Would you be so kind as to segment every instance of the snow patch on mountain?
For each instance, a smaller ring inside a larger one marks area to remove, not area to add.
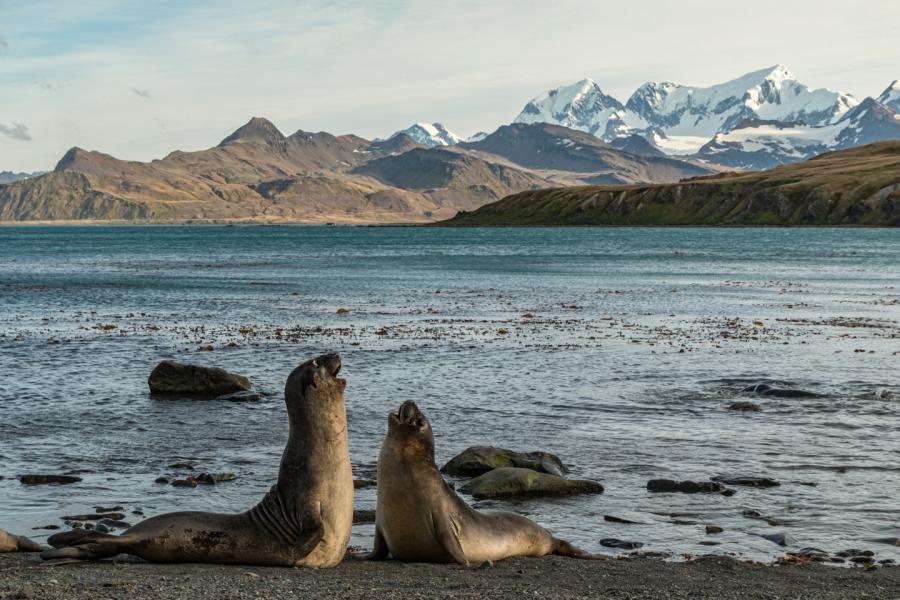
[[[430,123],[418,122],[407,128],[394,133],[391,138],[404,134],[414,141],[430,147],[452,145],[460,142],[464,139],[446,128],[440,123]]]

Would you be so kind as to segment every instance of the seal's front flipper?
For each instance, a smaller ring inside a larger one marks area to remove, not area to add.
[[[324,524],[320,516],[316,515],[307,514],[303,520],[303,530],[300,536],[296,540],[292,550],[292,558],[295,560],[301,560],[311,553],[324,537]]]
[[[46,561],[56,561],[67,558],[67,562],[89,560],[97,560],[114,556],[124,551],[123,546],[128,543],[125,537],[89,531],[79,531],[75,530],[51,536],[47,541],[56,549],[49,549],[42,552],[41,558]],[[53,564],[63,564],[61,561]]]
[[[468,565],[468,561],[462,548],[458,534],[458,529],[455,524],[449,516],[445,514],[438,514],[432,513],[432,520],[435,536],[437,540],[449,554],[453,561],[461,565]]]
[[[380,528],[376,526],[373,544],[373,548],[371,552],[362,556],[365,560],[385,560],[390,552],[383,534]]]

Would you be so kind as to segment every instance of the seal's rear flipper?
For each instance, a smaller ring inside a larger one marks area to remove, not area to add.
[[[47,541],[55,548],[41,552],[41,558],[45,561],[53,561],[53,564],[64,564],[88,560],[97,560],[114,556],[122,552],[123,539],[119,536],[95,532],[75,530],[51,536]]]
[[[592,554],[580,549],[566,541],[555,538],[553,538],[554,547],[552,553],[552,554],[587,560],[608,560],[608,556],[600,554]]]

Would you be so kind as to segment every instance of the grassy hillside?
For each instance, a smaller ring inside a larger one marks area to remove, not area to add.
[[[454,218],[439,224],[450,226],[626,225],[900,225],[900,141],[891,141],[821,155],[808,161],[761,172],[730,173],[692,179],[673,184],[634,186],[589,186],[528,191],[509,196],[471,212],[461,212]]]

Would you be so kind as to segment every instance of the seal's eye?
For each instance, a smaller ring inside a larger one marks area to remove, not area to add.
[[[418,419],[417,417],[414,423],[417,428],[422,428],[424,424],[424,422],[422,418],[420,416]]]

